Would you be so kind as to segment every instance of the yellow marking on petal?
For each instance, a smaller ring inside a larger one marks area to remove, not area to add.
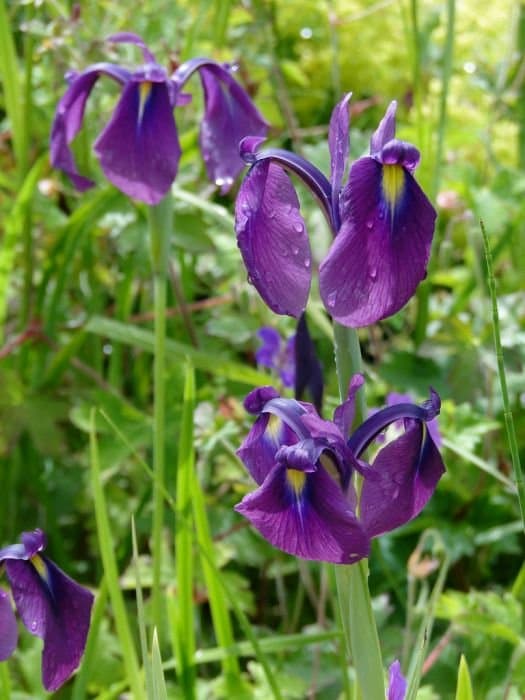
[[[328,453],[324,452],[321,456],[319,460],[321,464],[329,475],[341,486],[341,476],[338,468],[335,462],[332,458]]]
[[[383,165],[383,170],[382,183],[384,196],[391,209],[393,209],[399,200],[403,193],[405,182],[405,175],[403,167],[400,165],[396,164],[394,165]]]
[[[40,577],[47,583],[49,582],[48,569],[43,559],[36,553],[30,560]]]
[[[140,82],[139,89],[139,122],[142,121],[143,114],[146,102],[151,92],[152,88],[152,82],[148,81]]]
[[[280,435],[282,422],[280,418],[274,414],[270,414],[270,416],[267,424],[266,431],[271,438],[276,442],[278,441]]]
[[[294,491],[296,496],[300,496],[301,493],[304,488],[306,480],[306,474],[300,470],[292,469],[286,469],[286,477],[290,486],[291,486]]]

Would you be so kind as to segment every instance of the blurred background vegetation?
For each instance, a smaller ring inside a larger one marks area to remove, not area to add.
[[[98,590],[103,573],[93,512],[89,448],[90,411],[95,406],[102,475],[119,570],[135,635],[135,582],[131,562],[130,519],[135,516],[147,611],[151,483],[137,457],[151,461],[152,395],[152,292],[144,206],[129,201],[103,180],[90,147],[111,113],[118,90],[110,81],[100,80],[88,105],[86,126],[74,145],[83,170],[97,179],[97,187],[80,196],[48,163],[48,140],[54,109],[65,88],[64,73],[101,61],[140,63],[137,48],[104,43],[107,35],[124,30],[140,33],[161,64],[172,67],[199,54],[239,64],[237,74],[271,125],[271,143],[298,151],[328,171],[327,126],[333,106],[344,92],[353,91],[351,149],[354,158],[367,150],[369,136],[392,99],[399,100],[398,137],[416,144],[423,154],[417,176],[439,211],[438,226],[428,280],[402,313],[362,332],[369,406],[380,406],[389,391],[408,392],[421,401],[432,384],[444,399],[440,425],[448,470],[429,506],[416,521],[374,543],[370,577],[386,660],[407,657],[445,550],[450,562],[418,699],[453,697],[460,651],[467,656],[477,698],[514,700],[525,695],[523,536],[513,484],[492,336],[491,312],[479,219],[484,220],[494,258],[507,376],[522,458],[525,454],[525,226],[525,4],[511,0],[486,5],[472,0],[219,1],[67,2],[57,0],[10,0],[0,9],[0,233],[0,546],[17,541],[20,531],[40,526],[48,533],[50,556],[72,576]],[[234,453],[250,426],[240,402],[255,383],[256,330],[274,324],[287,337],[295,331],[292,319],[274,317],[248,285],[232,227],[234,193],[222,198],[206,181],[197,143],[201,93],[192,89],[192,106],[176,110],[184,156],[174,190],[175,217],[170,252],[173,282],[169,295],[167,393],[167,485],[173,494],[179,443],[185,356],[190,355],[197,370],[195,441],[197,461],[221,575],[259,636],[304,635],[271,657],[285,698],[337,698],[344,690],[335,639],[306,646],[304,634],[335,629],[331,578],[324,567],[295,560],[270,548],[231,508],[251,486]],[[80,683],[69,684],[56,697],[116,697],[128,686],[110,605],[103,607],[97,643]],[[37,666],[41,643],[23,633],[18,654],[9,664],[11,698],[42,697]],[[309,325],[325,370],[328,417],[337,397],[329,323],[315,288],[309,308]],[[216,645],[203,575],[199,570],[194,592],[199,650]],[[322,259],[330,239],[322,216],[305,194],[304,209],[316,260]],[[213,659],[199,667],[199,697],[223,697],[219,667]],[[241,662],[253,698],[272,697],[257,659]],[[427,527],[439,534],[422,546],[427,567],[409,558]],[[166,597],[175,598],[173,558],[166,556]],[[173,516],[166,509],[166,552],[173,550]],[[168,660],[168,697],[179,697],[176,678]],[[160,636],[163,659],[174,657],[167,631]]]

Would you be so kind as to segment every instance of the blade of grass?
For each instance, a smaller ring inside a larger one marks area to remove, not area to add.
[[[131,521],[132,545],[133,565],[135,576],[135,585],[137,609],[137,618],[143,667],[145,671],[146,685],[146,694],[147,698],[153,698],[153,685],[151,664],[148,652],[147,642],[146,619],[145,615],[140,576],[139,558],[136,531],[135,522],[133,515]]]
[[[480,225],[483,241],[487,271],[487,277],[492,313],[493,338],[494,342],[503,407],[504,419],[512,465],[514,482],[516,487],[522,523],[525,532],[525,485],[520,460],[519,451],[507,385],[504,359],[500,331],[496,284],[489,241],[484,224],[480,220]]]
[[[0,665],[0,700],[9,700],[12,698],[11,691],[11,685],[9,671],[8,666],[5,662]]]
[[[128,682],[134,698],[138,700],[144,697],[143,687],[135,649],[127,615],[123,595],[120,587],[114,547],[103,484],[101,477],[98,444],[95,423],[95,409],[91,410],[90,451],[91,482],[95,513],[98,540],[105,578],[114,615],[116,628],[121,647]]]
[[[169,338],[166,342],[166,356],[180,362],[188,358],[196,369],[205,371],[245,384],[258,386],[264,384],[268,384],[269,379],[268,375],[236,362],[219,357],[194,348]],[[123,343],[151,353],[154,351],[154,336],[152,332],[132,325],[100,317],[94,317],[86,323],[85,330],[113,341]]]
[[[147,696],[153,700],[168,700],[167,690],[166,688],[162,663],[157,633],[156,629],[154,629],[152,643],[152,658],[151,662],[152,670],[152,695]],[[188,700],[189,696],[184,695],[185,700]]]
[[[19,175],[23,176],[26,172],[28,159],[28,136],[25,126],[23,92],[21,82],[18,62],[15,50],[15,46],[11,29],[11,25],[4,1],[0,0],[0,73],[3,85],[5,109],[9,118],[11,129],[11,135],[18,168]]]
[[[193,423],[195,404],[195,382],[193,367],[188,363],[186,369],[181,429],[179,441],[177,473],[175,543],[176,558],[175,562],[177,586],[175,645],[174,651],[177,661],[178,677],[183,696],[189,700],[195,699],[195,668],[194,664],[195,648],[195,617],[193,587],[193,550],[192,485],[195,464],[193,442]]]

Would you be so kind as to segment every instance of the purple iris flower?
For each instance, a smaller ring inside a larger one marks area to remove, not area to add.
[[[151,205],[159,202],[167,193],[176,176],[181,152],[173,111],[176,106],[186,103],[190,97],[181,93],[183,86],[196,70],[199,74],[204,92],[205,111],[200,130],[200,144],[208,177],[226,192],[244,165],[238,154],[238,143],[246,135],[266,135],[267,125],[245,91],[232,77],[231,69],[206,58],[192,59],[183,64],[170,76],[158,63],[141,38],[132,33],[125,32],[109,36],[109,42],[136,44],[142,49],[144,64],[131,71],[119,65],[104,62],[91,65],[80,73],[71,73],[68,77],[69,86],[58,105],[52,127],[50,147],[52,165],[63,170],[70,178],[76,188],[83,191],[95,183],[78,172],[70,145],[82,125],[87,100],[98,78],[104,74],[122,85],[122,93],[111,118],[95,142],[94,151],[107,178],[126,195]]]
[[[295,335],[289,337],[287,341],[283,342],[281,336],[277,330],[272,327],[266,326],[261,328],[257,332],[258,338],[262,341],[262,345],[257,350],[255,356],[257,364],[277,371],[285,388],[290,388],[294,386],[295,380]]]
[[[388,700],[404,700],[406,695],[407,683],[402,673],[399,661],[395,660],[389,668],[389,673]]]
[[[430,399],[421,405],[406,403],[384,408],[366,420],[347,438],[355,411],[355,395],[363,381],[362,375],[355,375],[351,382],[347,400],[335,410],[333,421],[323,420],[311,404],[283,398],[271,387],[257,388],[246,397],[245,408],[259,417],[237,453],[259,487],[247,495],[236,507],[261,533],[275,547],[301,558],[344,564],[354,563],[369,554],[371,538],[399,527],[418,515],[431,496],[444,470],[443,461],[425,425],[439,413],[440,399],[436,392],[430,390]],[[376,436],[390,424],[401,418],[405,420],[405,432],[380,450],[370,465],[363,460],[363,455]],[[357,472],[362,478],[359,498],[352,480]]]
[[[5,567],[13,598],[22,621],[30,633],[44,639],[42,666],[43,685],[47,690],[54,691],[67,680],[78,666],[83,653],[89,628],[93,594],[72,580],[51,561],[41,553],[47,544],[43,530],[37,530],[22,533],[20,544],[10,545],[0,550],[0,565]],[[8,595],[0,589],[0,662],[11,656],[17,644],[17,631],[15,617]]]
[[[395,405],[402,403],[409,403],[413,400],[411,394],[404,394],[396,392],[390,392],[385,399],[388,406]],[[427,423],[427,427],[434,443],[439,448],[442,444],[442,437],[440,432],[438,419],[437,417]],[[396,427],[403,427],[402,421],[399,421],[399,425]]]
[[[319,269],[320,293],[326,308],[336,321],[350,327],[364,326],[394,314],[407,302],[426,273],[436,214],[431,204],[413,177],[419,158],[419,151],[410,144],[395,139],[396,102],[392,102],[371,139],[370,154],[352,163],[346,184],[343,184],[349,153],[349,94],[333,110],[329,128],[329,145],[331,160],[330,181],[311,163],[297,155],[280,149],[258,149],[264,138],[248,136],[241,144],[241,155],[251,167],[242,184],[236,203],[236,228],[239,246],[251,281],[270,308],[277,313],[299,316],[305,308],[310,290],[312,259],[305,223],[300,213],[298,197],[286,171],[294,173],[305,183],[318,200],[333,232],[334,240]]]

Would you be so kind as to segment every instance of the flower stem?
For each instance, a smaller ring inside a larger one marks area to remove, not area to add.
[[[169,236],[172,225],[172,204],[169,194],[158,205],[148,207],[148,216],[154,289],[154,415],[153,438],[153,512],[152,535],[153,565],[152,598],[152,616],[154,624],[160,634],[163,628],[162,593],[161,589],[162,537],[164,509],[165,433],[165,370],[166,322],[166,306]]]
[[[335,571],[338,597],[347,649],[353,661],[362,697],[368,700],[384,700],[385,694],[383,675],[383,666],[379,641],[368,585],[368,560],[364,559],[355,564],[347,566],[336,566]],[[362,361],[357,331],[334,323],[334,336],[336,367],[341,401],[345,401],[350,379],[354,373],[362,371]],[[363,388],[357,393],[356,408],[356,421],[361,422],[366,415],[366,404]]]

